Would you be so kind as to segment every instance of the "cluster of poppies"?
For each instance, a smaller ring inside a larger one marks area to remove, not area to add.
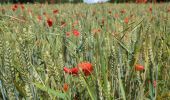
[[[89,62],[82,62],[80,63],[75,67],[71,68],[65,67],[63,69],[65,73],[75,76],[78,76],[81,72],[86,76],[92,75],[91,74],[93,70],[92,64]],[[69,85],[66,83],[64,83],[63,86],[63,91],[66,92],[69,90]]]
[[[136,3],[147,3],[147,0],[136,0]]]
[[[73,33],[74,36],[79,37],[80,36],[80,32],[76,29],[74,29],[74,28],[78,23],[78,21],[75,21],[72,26],[73,27],[72,33]],[[48,27],[52,27],[53,26],[53,22],[52,18],[49,18],[45,12],[43,14],[46,18],[47,19],[46,22],[48,26]],[[61,28],[64,28],[66,26],[66,22],[62,21],[61,22]],[[53,9],[53,14],[55,14],[55,15],[59,13],[59,12],[56,8],[54,11]],[[37,19],[39,22],[42,20],[42,17],[39,15],[38,14]],[[69,37],[71,34],[71,32],[66,32],[66,36]]]
[[[85,76],[88,76],[92,73],[93,69],[92,64],[89,62],[83,62],[79,63],[76,67],[71,68],[65,67],[63,68],[64,72],[75,76],[78,76],[79,72],[81,72],[82,71]]]
[[[23,11],[24,9],[25,8],[23,4],[15,4],[12,6],[12,10],[15,11],[16,11],[20,6]]]
[[[53,22],[52,18],[49,18],[45,12],[43,14],[46,18],[47,20],[46,21],[48,26],[51,27],[53,26]],[[56,9],[54,10],[53,11],[54,16],[55,15],[58,14],[59,11]],[[43,19],[42,18],[39,14],[37,17],[37,18],[39,22]]]

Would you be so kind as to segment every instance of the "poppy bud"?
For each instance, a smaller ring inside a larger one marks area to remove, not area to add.
[[[129,20],[130,19],[126,17],[124,20],[124,23],[128,24]]]
[[[68,91],[69,87],[70,86],[66,83],[64,83],[63,87],[63,91],[66,92]]]
[[[70,32],[66,32],[66,36],[69,37],[70,36]]]
[[[152,10],[152,7],[149,7],[149,11],[151,14]]]
[[[135,70],[138,71],[143,71],[144,70],[144,66],[137,64],[135,66]]]

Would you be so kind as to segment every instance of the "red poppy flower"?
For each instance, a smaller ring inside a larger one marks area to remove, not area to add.
[[[17,10],[18,6],[18,4],[16,4],[12,6],[12,10],[14,11]]]
[[[135,70],[138,71],[143,71],[144,70],[144,66],[137,64],[135,66]]]
[[[20,5],[20,6],[23,11],[24,9],[25,8],[23,4]]]
[[[70,69],[66,67],[63,68],[63,69],[66,73],[70,73]]]
[[[147,0],[143,0],[143,3],[147,3]]]
[[[57,14],[59,12],[56,8],[54,11],[53,9],[53,14]]]
[[[78,74],[79,69],[77,67],[73,68],[69,68],[65,67],[62,69],[66,72],[64,73],[67,73],[77,76]]]
[[[48,18],[47,21],[48,26],[51,27],[53,24],[53,22],[51,18]]]
[[[70,68],[71,74],[75,75],[79,75],[78,74],[79,69],[76,67],[75,68],[71,68],[71,70]]]
[[[16,4],[12,7],[17,8],[18,8],[18,4]]]
[[[66,83],[64,83],[63,87],[63,91],[66,92],[68,91],[69,87],[70,86]]]
[[[83,62],[78,64],[79,70],[80,68],[83,72],[85,76],[87,76],[91,74],[93,70],[92,64],[88,62]]]
[[[80,32],[78,30],[74,29],[73,32],[74,36],[78,37],[80,34]]]
[[[152,7],[150,5],[149,10],[149,12],[152,12]]]
[[[13,7],[12,6],[12,10],[14,11],[18,8]]]
[[[129,20],[129,18],[127,16],[124,20],[124,23],[128,24]]]
[[[136,3],[141,3],[139,1],[141,0],[136,0]]]

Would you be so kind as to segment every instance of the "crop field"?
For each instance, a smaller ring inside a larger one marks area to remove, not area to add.
[[[152,3],[142,4],[129,3],[119,4],[104,3],[98,4],[71,4],[12,4],[0,5],[0,100],[170,100],[170,3],[164,3],[156,4]]]

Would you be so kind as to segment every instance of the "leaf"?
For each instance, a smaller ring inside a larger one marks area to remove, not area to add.
[[[118,68],[118,72],[119,84],[120,86],[119,87],[123,98],[121,99],[126,100],[126,97],[124,88],[121,78],[120,72],[120,68]]]
[[[18,85],[20,84],[15,81],[14,82],[14,83],[14,84],[17,90],[20,94],[21,95],[24,97],[26,97],[26,93],[23,87],[24,86]]]
[[[35,86],[41,90],[46,92],[51,95],[56,96],[60,98],[65,99],[66,98],[66,94],[64,93],[62,93],[56,90],[54,90],[48,87],[44,86],[43,85],[38,83],[34,83]]]
[[[82,77],[80,78],[84,81],[83,82],[85,85],[87,89],[90,96],[91,100],[95,100],[95,95],[94,97],[93,92],[91,88],[86,81],[84,77]]]

